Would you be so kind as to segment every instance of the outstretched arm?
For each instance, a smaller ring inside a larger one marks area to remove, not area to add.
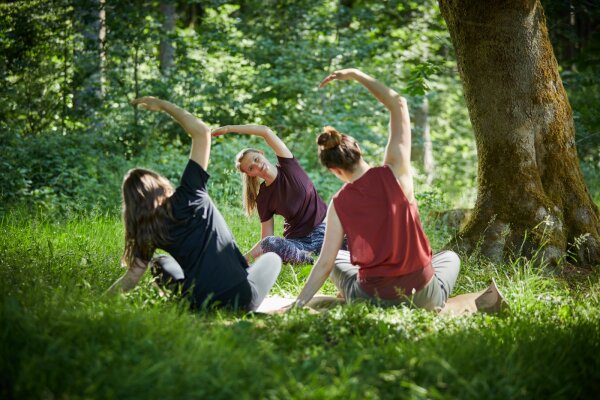
[[[388,140],[384,157],[384,163],[390,166],[400,184],[407,199],[412,202],[414,198],[413,182],[410,165],[411,149],[411,136],[410,121],[406,99],[374,78],[357,69],[342,69],[334,72],[328,76],[321,82],[320,87],[323,87],[334,80],[354,80],[360,83],[366,88],[388,109],[390,117]]]
[[[192,143],[190,158],[197,163],[206,171],[209,162],[211,138],[210,129],[204,122],[185,110],[167,101],[148,96],[136,99],[132,101],[132,105],[138,105],[151,111],[163,111],[167,113],[177,121],[191,138]]]
[[[321,252],[315,264],[312,269],[308,279],[295,302],[295,307],[301,307],[311,300],[316,293],[323,285],[329,276],[334,266],[336,256],[343,242],[343,236],[344,234],[342,226],[332,201],[329,206],[327,214],[327,219],[325,237]]]
[[[106,292],[108,294],[115,294],[121,292],[126,292],[134,288],[138,283],[146,270],[148,266],[148,263],[143,261],[139,258],[135,258],[133,263],[127,270],[124,275],[117,280],[111,286]]]
[[[293,158],[292,154],[285,144],[269,127],[261,125],[229,125],[220,127],[212,131],[212,136],[219,136],[228,133],[238,133],[252,135],[262,137],[270,148],[274,151],[277,156],[284,158]]]

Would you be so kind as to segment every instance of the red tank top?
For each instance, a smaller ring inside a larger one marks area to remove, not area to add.
[[[432,251],[428,240],[422,228],[416,203],[409,203],[390,167],[386,165],[369,169],[366,173],[354,182],[345,184],[333,198],[334,206],[348,240],[352,263],[359,266],[358,278],[362,288],[370,294],[376,294],[383,298],[397,298],[396,288],[400,287],[408,296],[414,290],[419,290],[427,284],[433,275],[433,270],[431,265]]]

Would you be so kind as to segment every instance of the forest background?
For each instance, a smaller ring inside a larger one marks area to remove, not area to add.
[[[93,210],[117,213],[120,205],[119,183],[128,168],[141,165],[155,169],[177,182],[187,155],[188,141],[180,127],[164,115],[137,111],[128,102],[141,95],[152,95],[170,100],[196,114],[212,126],[253,123],[268,125],[279,134],[305,167],[326,202],[341,184],[317,164],[315,138],[322,126],[330,124],[356,137],[364,148],[368,162],[380,162],[388,128],[385,110],[357,85],[339,85],[333,90],[318,90],[317,83],[333,69],[352,66],[363,69],[409,98],[413,120],[413,162],[421,198],[434,198],[440,208],[469,208],[475,200],[477,164],[476,148],[449,35],[435,1],[239,1],[120,2],[59,0],[4,3],[0,8],[0,52],[0,149],[2,156],[0,182],[0,214],[19,206],[60,214]],[[598,28],[600,9],[596,2],[543,1],[550,34],[574,114],[577,147],[585,179],[596,203],[600,198],[600,87],[600,36]],[[214,141],[211,162],[211,195],[218,205],[241,205],[239,177],[234,167],[234,156],[241,147],[260,147],[262,143],[249,138],[229,136]]]

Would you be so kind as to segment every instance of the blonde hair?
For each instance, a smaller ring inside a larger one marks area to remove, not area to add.
[[[252,216],[257,206],[257,198],[260,187],[260,183],[259,178],[255,176],[253,177],[249,176],[241,170],[241,160],[248,154],[253,153],[264,154],[259,150],[251,148],[247,148],[239,152],[236,157],[236,169],[241,172],[242,184],[242,198],[244,211],[248,217]]]

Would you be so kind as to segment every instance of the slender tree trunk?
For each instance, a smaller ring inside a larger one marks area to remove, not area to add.
[[[423,96],[423,99],[419,105],[415,110],[413,119],[415,128],[413,139],[411,152],[413,160],[419,165],[423,165],[423,171],[425,174],[427,184],[431,184],[434,177],[434,167],[435,169],[433,154],[429,118],[429,106],[427,98]]]
[[[133,78],[134,82],[134,99],[140,98],[139,91],[139,80],[138,76],[139,54],[139,44],[136,42],[134,45],[134,66],[133,70],[134,74]],[[139,125],[138,108],[134,106],[134,127],[138,128],[136,127]]]
[[[71,51],[70,53],[69,29],[66,27],[71,25],[69,22],[65,23],[65,28],[62,32],[63,42],[62,41],[63,49],[63,68],[62,73],[61,98],[61,123],[62,133],[66,134],[67,130],[66,125],[66,121],[68,117],[69,95],[70,91],[69,80],[69,62]]]
[[[586,188],[579,165],[575,145],[573,115],[558,72],[558,68],[548,36],[543,9],[539,0],[440,0],[441,13],[446,21],[457,56],[458,66],[476,139],[479,160],[477,201],[471,218],[456,241],[468,251],[479,250],[491,259],[498,260],[512,254],[537,255],[537,261],[556,263],[563,261],[567,251],[583,264],[600,264],[600,215]]]
[[[99,21],[100,25],[99,34],[100,58],[100,94],[102,97],[105,95],[106,77],[106,63],[107,65],[106,54],[106,0],[100,0],[100,4]]]
[[[162,75],[167,75],[172,68],[174,56],[174,48],[171,42],[171,35],[174,33],[176,17],[175,10],[175,3],[171,0],[162,0],[160,6],[160,10],[163,16],[163,28],[161,36],[159,54],[160,68]]]
[[[101,74],[102,67],[101,56],[102,49],[100,36],[101,32],[101,5],[100,0],[74,0],[74,19],[73,23],[76,33],[74,47],[73,111],[79,115],[90,116],[92,112],[99,104],[103,92]]]

